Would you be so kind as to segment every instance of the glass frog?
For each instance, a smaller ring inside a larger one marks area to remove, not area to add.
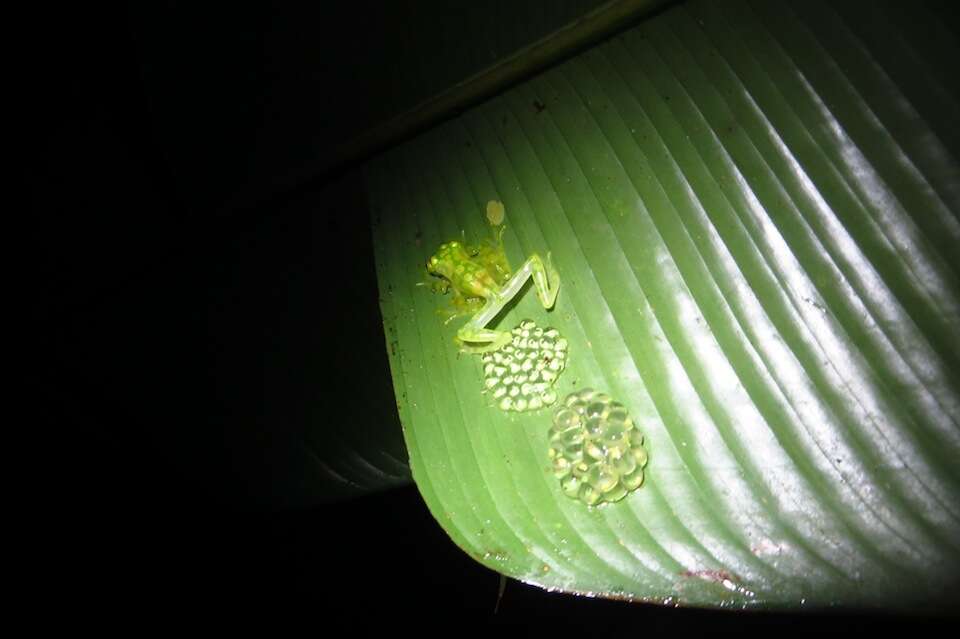
[[[478,246],[472,246],[456,240],[444,243],[426,263],[427,272],[440,279],[432,288],[439,292],[453,291],[453,311],[447,321],[461,315],[473,313],[473,317],[458,331],[456,339],[463,352],[482,353],[499,349],[512,340],[511,332],[485,328],[521,290],[529,277],[533,278],[539,300],[545,309],[553,308],[558,293],[559,274],[552,265],[549,252],[545,263],[537,254],[532,254],[512,276],[502,244],[503,227],[499,227],[495,242],[488,241]]]

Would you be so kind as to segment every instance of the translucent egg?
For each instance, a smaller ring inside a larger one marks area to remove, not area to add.
[[[609,395],[586,388],[566,396],[555,414],[548,435],[551,445],[548,453],[564,494],[589,506],[617,502],[642,485],[644,478],[643,468],[649,457],[643,446],[643,436],[636,428],[623,405],[612,400]]]

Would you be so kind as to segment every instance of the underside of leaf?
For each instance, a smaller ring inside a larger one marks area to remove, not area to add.
[[[699,606],[940,606],[953,599],[960,565],[960,222],[960,144],[956,30],[924,6],[702,2],[683,3],[373,160],[366,167],[380,294],[394,383],[414,479],[435,517],[457,544],[486,565],[516,579],[567,592]],[[524,319],[555,328],[570,342],[566,369],[555,385],[560,398],[589,386],[621,403],[641,436],[647,457],[642,486],[597,507],[566,495],[549,452],[556,405],[522,412],[501,410],[485,382],[481,356],[461,353],[453,339],[465,318],[445,324],[438,311],[445,301],[423,284],[425,262],[444,241],[486,237],[489,201],[503,202],[506,251],[511,264],[549,253],[561,279],[556,305],[545,311],[531,285],[490,326],[509,331]]]

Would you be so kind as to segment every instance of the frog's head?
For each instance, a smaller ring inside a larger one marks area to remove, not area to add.
[[[426,267],[428,272],[432,275],[443,277],[450,280],[457,264],[461,264],[470,260],[461,242],[455,240],[443,244],[439,247],[436,253],[427,260]]]

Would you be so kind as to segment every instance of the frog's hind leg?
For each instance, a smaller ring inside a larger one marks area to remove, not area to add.
[[[536,254],[531,255],[527,260],[517,271],[499,293],[502,298],[509,300],[521,290],[528,277],[533,278],[538,298],[545,309],[550,309],[554,306],[558,293],[560,280],[559,274],[553,266],[550,254],[548,252],[546,263]]]
[[[513,335],[507,331],[497,331],[497,330],[485,328],[500,312],[510,299],[497,294],[488,299],[480,311],[458,331],[456,341],[461,348],[461,352],[474,353],[482,353],[497,350],[511,341]]]
[[[458,334],[455,340],[460,347],[461,352],[473,354],[481,354],[487,352],[498,350],[507,344],[511,342],[513,335],[507,331],[499,331],[491,329],[479,329],[471,332],[468,339]]]
[[[529,277],[533,277],[539,299],[544,308],[549,309],[554,306],[559,286],[559,275],[552,265],[549,254],[545,265],[539,256],[534,253],[497,293],[488,299],[483,308],[464,326],[458,331],[457,340],[463,352],[482,353],[499,349],[512,339],[512,333],[485,328],[521,290]]]

